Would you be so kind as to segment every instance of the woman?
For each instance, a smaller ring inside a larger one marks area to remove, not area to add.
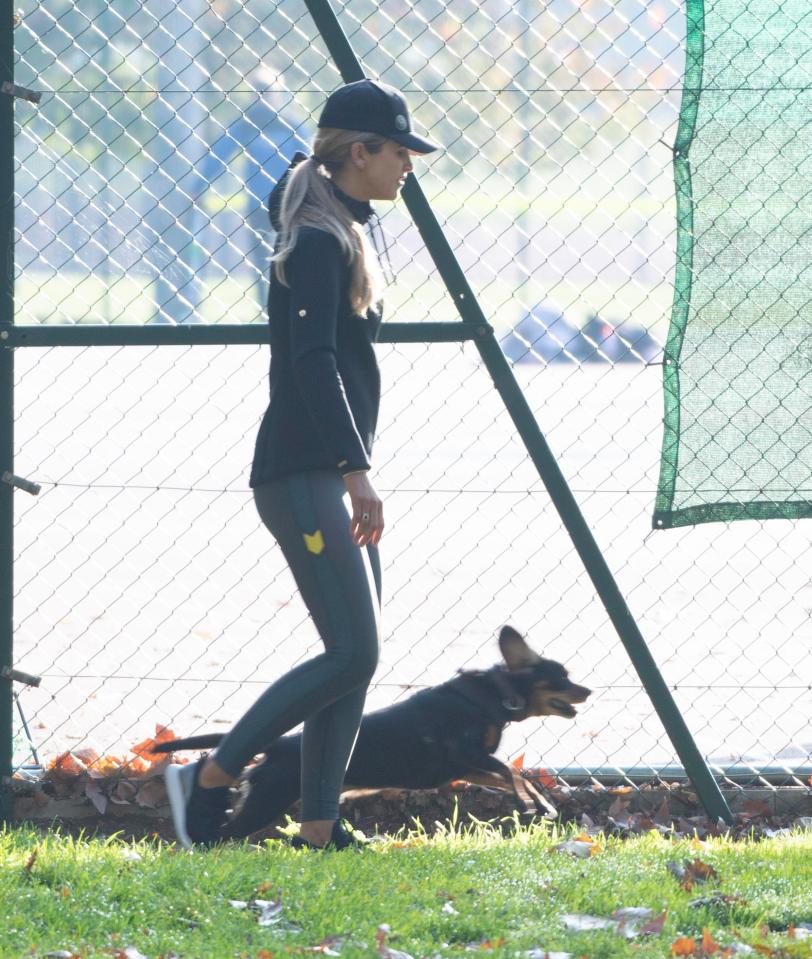
[[[411,155],[429,153],[438,147],[411,131],[408,109],[402,95],[386,85],[363,79],[334,91],[324,106],[310,159],[299,155],[270,198],[270,210],[278,236],[273,258],[269,311],[271,335],[270,402],[259,431],[250,481],[260,517],[278,541],[325,646],[325,652],[297,666],[266,690],[209,757],[185,766],[169,766],[166,779],[176,832],[186,847],[216,843],[225,819],[230,787],[253,756],[297,724],[304,722],[302,745],[302,823],[294,846],[347,848],[361,841],[338,816],[339,794],[360,723],[366,692],[378,661],[381,578],[378,545],[384,528],[383,505],[368,477],[380,397],[380,380],[373,347],[381,320],[379,270],[361,227],[374,215],[369,200],[394,200],[412,167]]]

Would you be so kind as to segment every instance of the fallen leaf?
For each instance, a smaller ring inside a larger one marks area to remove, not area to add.
[[[315,952],[330,956],[340,956],[340,946],[344,943],[345,937],[336,935],[332,935],[327,937],[315,946],[302,948],[303,952]]]
[[[557,844],[553,847],[557,852],[570,854],[581,859],[587,859],[601,851],[601,845],[590,840],[576,839],[574,840],[568,840]]]
[[[42,779],[62,779],[77,776],[86,772],[86,768],[83,763],[77,761],[69,751],[57,755],[48,765]]]
[[[676,956],[683,956],[694,955],[696,948],[696,943],[694,939],[689,937],[680,937],[671,944],[671,955]]]
[[[259,913],[258,924],[261,926],[268,926],[277,924],[282,918],[282,903],[281,898],[274,900],[265,900],[255,899],[250,901],[246,906]]]
[[[691,881],[698,883],[703,883],[710,879],[719,879],[718,873],[713,867],[699,859],[696,859],[691,862],[686,864],[685,879]]]
[[[146,775],[151,772],[153,767],[140,756],[134,757],[136,758],[122,761],[122,770],[132,777],[140,777]]]
[[[557,778],[551,774],[545,767],[536,767],[532,769],[525,770],[524,774],[529,780],[538,782],[547,789],[553,789],[557,788],[559,784]]]
[[[109,797],[112,802],[116,804],[130,804],[136,797],[137,789],[135,785],[125,780],[118,781],[111,791]]]
[[[682,888],[687,891],[691,890],[695,884],[707,882],[710,878],[719,879],[717,872],[709,865],[698,859],[687,861],[681,864],[673,861],[667,862],[666,867],[680,882]]]
[[[736,814],[743,819],[748,820],[752,818],[771,815],[772,810],[769,804],[763,800],[755,799],[751,799],[743,803]]]
[[[30,876],[38,855],[38,847],[35,847],[34,849],[27,859],[24,868],[24,872]]]
[[[667,910],[657,917],[652,919],[653,910],[647,907],[625,907],[612,912],[612,917],[617,923],[615,933],[627,939],[633,939],[643,935],[659,935],[662,931],[667,915]]]
[[[653,913],[653,909],[646,907],[624,907],[614,911],[611,915],[613,919],[647,919],[651,917]]]
[[[719,951],[720,947],[718,943],[713,938],[709,929],[707,927],[703,928],[702,943],[702,954],[705,956],[709,956]]]
[[[624,826],[627,824],[629,816],[629,801],[618,796],[609,807],[607,811],[607,816],[611,818],[620,825]]]
[[[71,751],[72,756],[80,761],[92,772],[90,768],[99,761],[100,757],[97,751],[92,748],[89,747]]]
[[[104,815],[108,806],[108,800],[101,788],[96,782],[86,782],[84,789],[84,793],[91,801],[100,814]]]
[[[150,779],[143,783],[138,789],[136,796],[136,804],[145,808],[155,808],[167,801],[167,796],[166,789],[163,781],[156,779]]]
[[[96,768],[99,773],[104,776],[110,776],[119,773],[123,767],[127,765],[126,759],[112,755],[105,754],[96,762]]]
[[[666,909],[661,915],[653,918],[642,926],[639,930],[639,935],[658,935],[662,933],[668,914]]]
[[[670,861],[666,863],[667,870],[678,880],[681,882],[685,879],[685,866],[675,861]]]
[[[410,955],[404,952],[391,949],[386,945],[386,939],[388,934],[391,930],[388,925],[383,924],[378,927],[376,934],[376,942],[378,954],[386,959],[413,959]]]
[[[585,914],[565,914],[560,917],[566,928],[572,931],[593,931],[601,929],[611,928],[617,924],[612,919],[605,919]]]
[[[672,818],[669,812],[667,796],[664,796],[661,804],[654,816],[654,821],[655,825],[671,828],[672,826]]]
[[[172,730],[165,726],[157,724],[155,738],[146,739],[142,742],[130,747],[130,751],[150,764],[156,764],[162,762],[166,759],[166,754],[153,752],[154,747],[159,744],[170,741],[176,738]]]

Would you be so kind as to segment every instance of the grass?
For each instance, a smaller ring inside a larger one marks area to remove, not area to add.
[[[534,275],[522,283],[508,271],[496,276],[487,270],[468,269],[468,277],[484,313],[500,336],[510,330],[534,304],[545,302],[563,311],[569,321],[579,326],[593,313],[616,324],[629,320],[664,337],[673,294],[672,286],[662,278],[631,280],[617,269],[591,278],[580,274],[560,277]],[[30,269],[17,279],[15,288],[16,322],[20,324],[143,324],[156,319],[155,290],[150,277],[136,273],[110,276],[94,273],[79,275],[67,270],[44,272]],[[402,270],[397,282],[385,288],[385,322],[456,321],[459,317],[442,282],[434,275],[426,277],[421,268],[411,265]],[[267,322],[256,281],[245,274],[203,278],[197,319],[205,324]],[[169,278],[178,281],[175,273]]]
[[[0,916],[0,959],[62,952],[63,956],[174,957],[214,959],[324,953],[327,948],[347,959],[386,955],[386,949],[405,951],[416,959],[457,955],[472,949],[494,959],[559,952],[592,958],[668,956],[679,937],[693,938],[697,956],[742,943],[779,957],[812,956],[812,941],[791,927],[812,923],[812,835],[803,832],[763,842],[670,840],[654,833],[628,840],[597,838],[593,856],[583,860],[554,848],[573,833],[545,825],[518,828],[508,838],[492,827],[449,828],[431,838],[419,829],[359,853],[316,853],[293,850],[275,841],[256,848],[245,845],[194,854],[152,840],[130,845],[117,839],[77,839],[54,833],[44,836],[27,827],[0,831]],[[578,912],[606,918],[617,908],[642,905],[667,916],[662,933],[626,940],[612,929],[589,932],[568,932],[561,916]],[[667,864],[699,859],[719,875],[690,890],[683,889]],[[228,900],[281,899],[281,921],[269,926],[260,925],[256,911],[235,908]],[[380,924],[391,927],[384,946],[375,945]],[[723,892],[707,905],[691,905],[691,900]],[[319,945],[333,935],[343,937],[329,946]],[[704,929],[711,935],[700,953]]]

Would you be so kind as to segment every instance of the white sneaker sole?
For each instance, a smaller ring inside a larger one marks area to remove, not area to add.
[[[165,775],[165,782],[172,815],[173,824],[177,838],[185,848],[192,850],[195,846],[188,834],[186,827],[186,813],[195,778],[197,762],[184,765],[174,764],[167,767]]]

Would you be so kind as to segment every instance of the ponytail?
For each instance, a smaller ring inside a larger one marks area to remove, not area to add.
[[[363,230],[333,191],[330,180],[349,159],[352,143],[362,142],[370,153],[378,153],[382,148],[386,138],[375,134],[333,129],[320,129],[313,146],[314,155],[291,170],[284,192],[280,214],[280,233],[276,251],[272,257],[273,269],[278,280],[286,286],[285,263],[295,247],[301,225],[316,227],[335,236],[350,267],[349,303],[355,312],[364,315],[369,306],[380,298],[382,283],[377,261]]]

